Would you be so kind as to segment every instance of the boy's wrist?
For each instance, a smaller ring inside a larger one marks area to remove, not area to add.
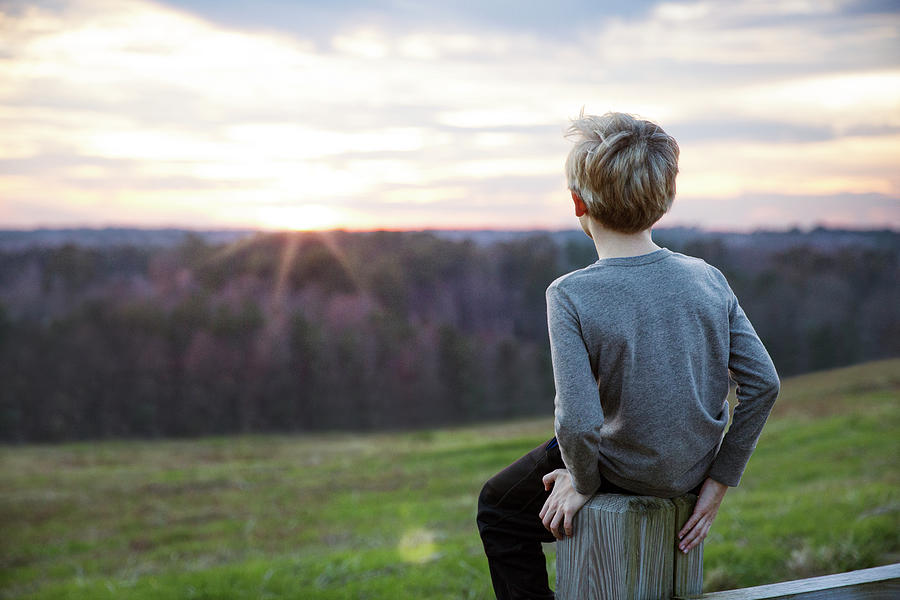
[[[718,496],[723,497],[728,490],[729,486],[717,480],[710,476],[711,477],[707,477],[707,485],[713,488]]]

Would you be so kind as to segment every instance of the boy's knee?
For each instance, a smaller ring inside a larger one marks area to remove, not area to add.
[[[486,481],[482,488],[478,498],[478,504],[479,512],[481,512],[484,508],[496,505],[499,499],[499,495],[492,483],[493,478]]]
[[[482,531],[490,519],[490,515],[495,509],[498,498],[495,490],[490,484],[490,480],[484,484],[478,497],[476,521],[480,532]]]

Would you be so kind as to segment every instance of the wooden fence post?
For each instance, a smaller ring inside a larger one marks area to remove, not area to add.
[[[674,583],[673,596],[677,598],[688,598],[700,596],[702,592],[703,570],[703,542],[698,546],[685,555],[675,548]],[[677,534],[687,521],[692,513],[698,497],[690,493],[686,495],[672,499],[675,509],[675,538],[677,542]]]
[[[698,548],[676,562],[676,525],[682,512],[692,510],[695,497],[680,499],[678,503],[657,497],[611,494],[598,494],[581,509],[575,519],[573,536],[557,542],[556,596],[558,600],[659,600],[673,597],[677,581],[680,593],[691,595],[702,586],[702,549]],[[679,574],[674,573],[678,564]]]

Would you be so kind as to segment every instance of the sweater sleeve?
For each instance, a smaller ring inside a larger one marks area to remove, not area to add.
[[[548,324],[555,389],[555,431],[563,460],[571,475],[576,492],[586,495],[593,495],[601,483],[598,460],[599,456],[600,432],[604,419],[597,384],[592,372],[589,355],[583,338],[578,316],[570,299],[554,284],[547,289]]]
[[[730,315],[729,313],[730,329],[729,372],[736,385],[737,404],[733,414],[732,423],[723,440],[718,453],[710,468],[709,475],[713,479],[729,486],[737,486],[779,392],[780,384],[775,368],[766,350],[732,292]]]

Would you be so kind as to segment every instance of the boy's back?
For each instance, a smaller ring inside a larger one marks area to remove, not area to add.
[[[772,363],[720,271],[697,259],[663,249],[639,256],[601,259],[587,267],[556,279],[547,290],[548,315],[556,388],[556,430],[563,457],[578,490],[592,494],[603,476],[616,485],[645,494],[671,498],[697,487],[707,475],[729,485],[736,486],[777,393],[777,380]],[[735,417],[742,423],[718,450],[729,414],[727,401],[729,368],[739,386],[739,398],[753,398],[739,407]]]

